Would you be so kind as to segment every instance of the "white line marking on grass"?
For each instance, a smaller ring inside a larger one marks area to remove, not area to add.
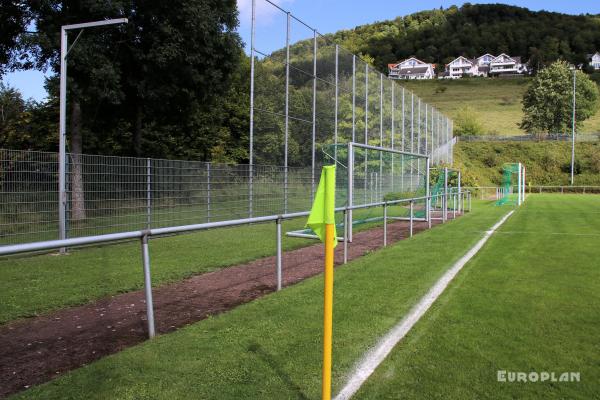
[[[485,234],[482,238],[441,277],[421,300],[412,308],[410,312],[379,341],[374,348],[367,353],[359,363],[345,385],[335,398],[335,400],[346,400],[352,397],[398,343],[403,338],[425,313],[443,292],[452,280],[470,259],[480,250],[490,237],[514,212],[514,209],[507,214],[489,230]]]

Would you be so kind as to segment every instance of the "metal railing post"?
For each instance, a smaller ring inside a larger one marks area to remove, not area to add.
[[[458,196],[455,192],[452,196],[453,212],[453,219],[456,219],[456,215],[457,201],[457,196]]]
[[[151,340],[155,335],[155,328],[153,304],[152,289],[151,284],[150,261],[149,249],[148,240],[148,234],[144,234],[141,239],[142,249],[142,254],[144,278],[144,283],[146,307],[148,335]]]
[[[442,206],[443,212],[442,221],[445,222],[447,221],[447,216],[448,196],[448,191],[447,193],[448,185],[448,168],[444,168],[444,192],[442,202]]]
[[[472,207],[471,200],[471,193],[469,190],[468,195],[468,211],[471,212],[471,205]]]
[[[348,210],[346,209],[345,208],[343,212],[344,216],[344,252],[343,263],[347,265],[348,257],[348,245],[349,239],[348,232],[349,234],[348,223]]]
[[[413,235],[413,200],[411,200],[410,203],[410,237],[414,236]]]
[[[387,203],[386,201],[383,205],[383,246],[386,247],[387,245]]]
[[[428,219],[428,228],[431,229],[432,225],[431,210],[432,198],[433,197],[429,196],[426,203]]]
[[[348,143],[347,170],[348,175],[347,180],[348,184],[347,191],[347,206],[352,208],[353,204],[353,181],[354,159],[354,148],[352,142]],[[353,210],[349,209],[347,214],[348,235],[348,240],[351,242],[353,238],[353,225],[352,227],[353,219]]]
[[[277,285],[277,291],[280,291],[282,288],[282,219],[278,218],[276,221],[276,263]]]

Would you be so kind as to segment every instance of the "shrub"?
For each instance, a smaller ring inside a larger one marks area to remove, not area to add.
[[[600,173],[600,152],[593,152],[590,156],[588,162],[588,164],[590,172],[595,173]]]
[[[547,152],[549,153],[544,154],[541,159],[541,165],[546,171],[550,171],[558,169],[561,165],[560,160],[559,162],[558,158],[555,153],[551,152]],[[569,172],[570,170],[570,163],[569,165]]]
[[[481,135],[483,132],[483,127],[476,114],[473,108],[469,107],[465,107],[460,109],[455,119],[455,128],[454,133],[459,136],[470,135]]]

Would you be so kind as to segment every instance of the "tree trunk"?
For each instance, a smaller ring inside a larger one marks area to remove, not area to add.
[[[70,125],[71,147],[71,172],[70,176],[71,190],[71,216],[73,221],[80,221],[85,220],[86,216],[84,192],[84,185],[81,161],[82,145],[81,116],[81,106],[78,100],[73,100],[72,105],[72,109]]]
[[[142,151],[142,122],[143,114],[142,107],[139,103],[136,107],[135,125],[134,130],[133,140],[134,152],[137,157],[141,157]]]

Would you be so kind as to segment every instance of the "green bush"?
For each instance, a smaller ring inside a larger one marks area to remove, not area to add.
[[[483,132],[483,126],[479,120],[475,111],[473,108],[467,106],[459,110],[455,119],[455,128],[454,132],[456,136],[475,135],[481,135]]]

